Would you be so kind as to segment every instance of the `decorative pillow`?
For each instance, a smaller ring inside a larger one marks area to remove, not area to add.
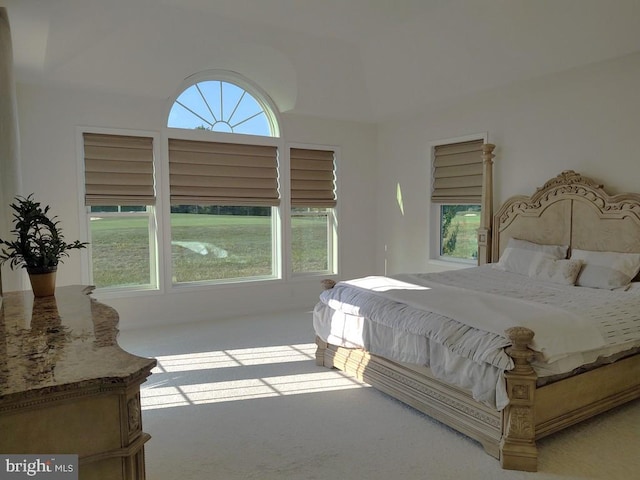
[[[575,285],[578,276],[581,270],[583,264],[583,260],[567,259],[555,259],[543,257],[537,263],[533,263],[529,272],[529,276],[536,279],[564,285]]]
[[[605,289],[613,289],[622,287],[628,285],[640,270],[640,253],[600,252],[572,249],[571,259],[577,259],[582,260],[584,264],[575,285]]]
[[[542,259],[547,258],[559,260],[560,259],[565,259],[567,255],[568,246],[560,245],[550,245],[538,244],[524,240],[511,238],[501,256],[498,263],[493,266],[501,270],[524,275],[529,275],[530,269]]]

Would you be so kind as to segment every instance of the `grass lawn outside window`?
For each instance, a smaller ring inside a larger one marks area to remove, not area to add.
[[[271,216],[266,216],[171,213],[172,238],[171,253],[173,283],[246,278],[262,278],[273,276]],[[94,283],[98,288],[128,286],[148,285],[150,274],[149,234],[148,221],[146,217],[101,217],[96,213],[91,222],[91,243]],[[293,260],[295,271],[321,271],[327,269],[327,217],[311,217],[299,218],[292,222]]]

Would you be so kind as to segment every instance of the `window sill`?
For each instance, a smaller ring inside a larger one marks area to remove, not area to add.
[[[104,300],[122,298],[152,295],[158,295],[162,293],[159,288],[155,287],[132,286],[132,287],[109,288],[109,287],[97,288],[91,293],[97,300]]]

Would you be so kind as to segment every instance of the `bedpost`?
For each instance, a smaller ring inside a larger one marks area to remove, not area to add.
[[[318,335],[315,339],[317,347],[315,355],[315,361],[316,365],[320,366],[324,366],[324,360],[325,352],[327,348],[328,344],[322,340]],[[323,290],[327,290],[333,288],[336,283],[334,280],[328,279],[322,279],[321,283]]]
[[[529,362],[533,357],[533,351],[528,348],[534,337],[534,332],[524,327],[514,327],[506,330],[506,334],[513,344],[505,350],[513,360],[516,367],[505,373],[506,386],[510,404],[503,410],[502,437],[500,444],[500,459],[502,467],[506,469],[530,471],[537,471],[537,448],[535,442],[534,400],[537,376]]]
[[[324,354],[326,350],[328,344],[321,339],[320,337],[316,336],[316,339],[315,337],[317,347],[315,355],[315,361],[316,365],[320,366],[324,366]]]
[[[491,144],[485,144],[482,146],[483,172],[483,176],[481,204],[481,221],[480,226],[477,231],[478,239],[478,264],[481,265],[491,262],[491,235],[493,211],[493,192],[492,171],[495,145]]]

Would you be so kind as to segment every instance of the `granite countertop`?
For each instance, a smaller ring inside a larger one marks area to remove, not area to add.
[[[117,343],[119,317],[114,309],[90,297],[93,287],[74,285],[57,288],[54,297],[34,298],[32,291],[9,292],[2,295],[0,317],[0,406],[29,398],[96,385],[128,384],[147,376],[156,363],[155,359],[143,358],[122,350]]]

